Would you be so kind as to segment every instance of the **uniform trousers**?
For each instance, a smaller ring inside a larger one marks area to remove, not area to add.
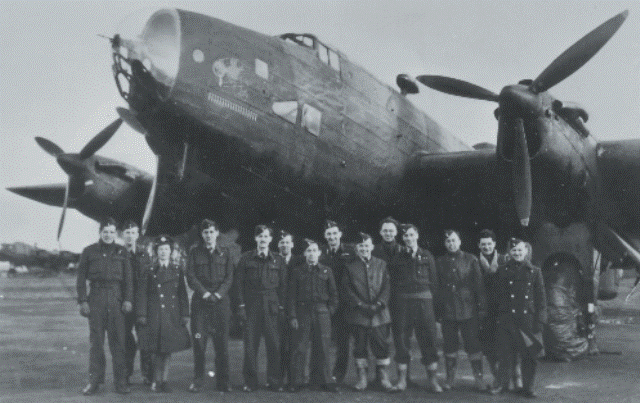
[[[451,320],[443,319],[442,322],[443,344],[443,350],[446,355],[456,354],[459,349],[459,338],[458,333],[461,334],[463,341],[465,350],[471,360],[478,358],[481,358],[481,345],[478,336],[478,321],[476,317],[465,320]]]
[[[479,337],[481,344],[483,353],[490,365],[493,371],[495,370],[498,359],[497,348],[497,340],[498,334],[496,322],[498,318],[494,315],[488,315],[481,320],[482,325],[479,331]]]
[[[267,383],[272,386],[277,387],[281,385],[281,368],[279,325],[279,306],[278,295],[274,292],[249,294],[245,296],[247,319],[244,331],[244,365],[243,372],[245,383],[255,390],[258,386],[257,355],[261,339],[264,335],[267,359]]]
[[[285,377],[290,385],[294,383],[294,376],[292,364],[292,352],[294,348],[294,340],[292,334],[292,329],[286,314],[283,312],[279,314],[280,332],[280,343],[281,365],[281,378],[284,382]]]
[[[439,357],[435,346],[436,330],[432,299],[414,298],[408,298],[397,296],[391,312],[393,320],[392,324],[395,350],[395,359],[398,364],[409,364],[411,360],[410,352],[411,344],[411,339],[414,329],[422,356],[422,364],[428,365],[438,361]]]
[[[534,379],[537,362],[537,357],[528,349],[522,336],[520,328],[514,316],[510,314],[503,314],[498,317],[498,377],[499,384],[503,387],[508,387],[510,379],[514,369],[515,356],[519,355],[521,359],[523,388],[526,390],[532,390],[534,383]]]
[[[218,387],[226,387],[229,382],[229,326],[231,315],[229,298],[227,297],[215,302],[205,301],[199,296],[194,294],[191,303],[191,330],[193,342],[194,366],[194,383],[198,386],[202,386],[204,380],[205,364],[205,357],[208,341],[211,337],[215,353],[216,382]]]
[[[88,303],[90,308],[89,320],[90,334],[90,349],[89,382],[93,384],[99,384],[104,382],[106,361],[104,351],[104,342],[105,332],[107,333],[110,351],[112,356],[112,364],[115,383],[121,385],[126,384],[125,335],[125,316],[122,310],[122,299],[120,282],[107,282],[100,284],[92,281]]]
[[[375,358],[378,360],[388,359],[390,357],[391,337],[390,324],[385,324],[380,326],[370,327],[359,325],[353,325],[353,333],[355,342],[353,355],[355,359],[368,359],[368,353],[367,348],[369,345]]]
[[[346,310],[340,309],[331,317],[333,338],[336,348],[336,356],[333,371],[333,375],[338,382],[342,382],[344,379],[348,369],[350,348],[350,340],[352,333],[352,329],[353,325],[347,322],[346,317]]]
[[[293,351],[292,366],[294,379],[292,383],[299,385],[304,384],[304,375],[307,364],[307,351],[311,343],[310,383],[313,385],[321,385],[333,382],[329,363],[331,340],[331,321],[329,312],[326,303],[308,303],[302,304],[298,303],[296,309],[298,325],[298,329],[293,331],[293,337],[295,348]]]

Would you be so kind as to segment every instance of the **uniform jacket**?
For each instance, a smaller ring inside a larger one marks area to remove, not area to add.
[[[319,262],[331,268],[337,285],[342,285],[342,278],[346,269],[347,264],[353,261],[357,257],[353,247],[341,243],[338,249],[335,253],[331,251],[329,245],[324,245],[322,248],[322,253],[319,259]]]
[[[516,325],[522,329],[534,333],[542,332],[542,326],[547,320],[547,308],[545,290],[541,270],[527,261],[519,262],[512,260],[499,268],[496,283],[494,308],[498,315],[508,315],[515,319]]]
[[[228,248],[216,246],[211,253],[203,244],[193,245],[188,254],[186,269],[186,275],[189,286],[194,292],[193,298],[201,298],[207,292],[213,294],[217,293],[222,300],[227,297],[232,284],[235,265]]]
[[[134,295],[132,303],[135,303],[136,297],[138,295],[139,283],[140,276],[143,274],[145,269],[153,263],[150,256],[146,249],[141,245],[137,244],[134,252],[127,251],[127,253],[131,267],[133,279],[133,295]]]
[[[237,266],[236,273],[236,278],[238,285],[238,301],[239,305],[243,305],[247,300],[251,299],[251,294],[264,293],[268,291],[273,291],[277,293],[279,301],[283,304],[286,299],[287,271],[286,265],[283,258],[278,254],[269,251],[266,258],[261,258],[258,254],[258,250],[252,250],[242,254]]]
[[[475,317],[484,317],[487,312],[486,299],[482,276],[477,257],[460,250],[454,254],[448,253],[438,258],[436,262],[438,277],[439,291],[437,296],[434,310],[437,317],[449,320],[466,320]]]
[[[403,250],[395,255],[388,264],[391,283],[392,293],[396,294],[415,293],[430,291],[434,294],[438,291],[438,279],[434,256],[427,250],[419,247],[414,257],[407,250]]]
[[[495,302],[497,274],[498,267],[499,267],[507,263],[507,257],[495,251],[493,258],[489,262],[481,253],[478,257],[479,262],[482,274],[486,297],[487,297],[487,306],[491,308]],[[496,312],[490,309],[486,314],[493,316]]]
[[[343,289],[346,290],[346,296],[348,303],[347,321],[353,324],[370,327],[380,326],[391,322],[390,313],[388,307],[390,295],[390,285],[386,262],[373,256],[366,265],[359,257],[347,265],[347,269],[343,278]],[[374,305],[378,304],[379,308],[375,314],[371,315],[362,305]]]
[[[389,261],[403,250],[403,247],[395,241],[388,243],[383,241],[375,246],[372,252],[372,256],[379,258],[383,260],[389,264]]]
[[[296,318],[297,314],[297,307],[302,304],[325,303],[329,313],[333,313],[336,309],[338,305],[338,296],[334,277],[331,268],[322,264],[311,267],[306,262],[301,265],[296,266],[290,273],[288,292],[288,313],[290,318]]]
[[[137,296],[136,309],[137,317],[146,317],[146,325],[141,327],[139,338],[140,349],[157,352],[169,352],[180,351],[190,347],[190,336],[182,321],[183,317],[189,317],[188,298],[185,283],[184,275],[179,267],[171,263],[166,267],[161,267],[157,262],[145,270],[140,278],[139,291]]]
[[[87,294],[86,281],[119,281],[122,285],[122,295],[123,301],[128,301],[133,303],[133,276],[127,250],[122,246],[114,243],[110,244],[105,244],[102,241],[88,246],[82,252],[78,266],[77,286],[78,302],[81,303],[87,301]]]

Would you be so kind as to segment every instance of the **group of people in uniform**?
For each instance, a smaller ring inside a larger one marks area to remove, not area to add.
[[[215,352],[216,390],[232,392],[229,370],[229,330],[233,308],[243,329],[244,355],[242,391],[250,392],[258,389],[258,349],[264,336],[266,352],[266,387],[271,390],[296,392],[305,387],[336,392],[344,383],[351,355],[357,371],[356,390],[373,389],[390,392],[403,391],[413,384],[410,374],[411,340],[415,333],[427,375],[428,389],[436,393],[454,388],[460,337],[469,360],[477,388],[497,395],[512,387],[522,396],[533,397],[536,361],[542,348],[540,332],[546,319],[546,301],[541,271],[529,262],[526,242],[512,237],[506,257],[496,252],[496,235],[490,230],[481,231],[478,256],[461,251],[461,234],[456,230],[444,231],[445,254],[435,259],[430,251],[419,246],[420,229],[412,224],[401,224],[389,217],[380,222],[381,243],[374,245],[371,235],[361,232],[351,246],[344,243],[339,223],[326,221],[324,228],[325,245],[305,238],[303,256],[293,256],[294,237],[285,230],[276,235],[278,253],[270,249],[275,234],[266,224],[254,227],[255,249],[243,253],[237,262],[230,250],[216,243],[220,232],[217,222],[205,218],[199,226],[201,241],[190,248],[184,265],[171,258],[175,242],[168,236],[158,237],[153,245],[154,258],[137,244],[138,224],[129,221],[121,228],[125,246],[115,244],[116,222],[110,218],[100,224],[100,241],[83,249],[78,269],[77,289],[81,315],[89,317],[90,337],[89,382],[82,392],[86,395],[94,394],[105,380],[104,333],[108,334],[117,393],[128,393],[136,349],[140,350],[140,367],[144,381],[154,392],[169,392],[168,377],[171,354],[193,347],[194,375],[188,390],[197,394],[205,387],[205,352],[210,338]],[[441,324],[445,373],[443,383],[438,377],[437,323]],[[483,379],[483,356],[487,359],[495,381],[490,385]],[[389,372],[392,349],[397,366],[397,381],[392,384]],[[375,378],[370,382],[368,375],[369,354],[375,358]],[[330,360],[331,344],[336,346],[335,361]],[[193,293],[189,304],[186,283]],[[400,231],[402,244],[396,240]]]

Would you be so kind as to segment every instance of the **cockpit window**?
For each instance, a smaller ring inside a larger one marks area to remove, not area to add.
[[[313,49],[314,48],[314,44],[316,40],[315,36],[308,34],[298,34],[288,33],[286,34],[280,35],[280,38],[290,42]]]
[[[331,67],[336,71],[340,72],[340,61],[338,53],[320,42],[314,35],[308,34],[301,34],[287,33],[280,35],[280,38],[288,42],[297,44],[301,46],[316,50],[318,57],[323,63]]]

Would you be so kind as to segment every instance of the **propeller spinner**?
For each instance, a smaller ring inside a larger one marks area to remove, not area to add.
[[[58,242],[61,235],[68,205],[69,198],[72,190],[77,188],[82,183],[85,170],[84,161],[92,156],[110,140],[122,123],[122,119],[118,118],[89,141],[78,154],[66,153],[57,145],[49,140],[41,137],[35,137],[36,142],[48,153],[56,158],[58,163],[69,176],[65,189],[63,207],[58,229],[57,236]]]
[[[415,78],[420,82],[433,89],[449,94],[463,97],[498,102],[501,110],[503,105],[508,106],[513,110],[514,93],[520,94],[517,98],[528,104],[535,102],[538,95],[556,85],[579,69],[595,55],[618,30],[628,15],[627,9],[602,24],[572,45],[559,56],[534,80],[523,80],[519,86],[509,86],[504,88],[500,95],[481,87],[462,80],[442,76],[422,75]],[[499,124],[497,145],[505,144],[506,136],[511,136],[510,142],[514,147],[512,160],[513,168],[513,190],[518,218],[523,226],[528,226],[530,218],[532,202],[532,184],[530,158],[527,143],[527,134],[522,117],[515,116],[515,126]],[[505,115],[500,114],[500,120]]]

